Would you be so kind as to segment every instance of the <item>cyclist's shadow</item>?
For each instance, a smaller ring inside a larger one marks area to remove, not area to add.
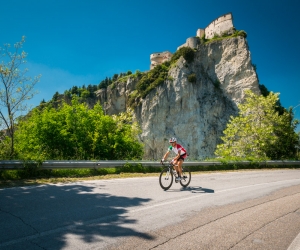
[[[194,193],[212,193],[216,192],[212,189],[204,188],[199,186],[195,186],[193,187],[190,186],[186,187],[182,187],[179,189],[174,189],[176,188],[168,190],[169,191],[175,192],[178,191],[176,192],[184,191],[188,191]]]
[[[180,190],[181,191],[189,191],[193,193],[214,193],[214,190],[212,189],[204,188],[199,186],[197,187],[198,186],[193,187],[189,186],[185,188],[182,187]]]

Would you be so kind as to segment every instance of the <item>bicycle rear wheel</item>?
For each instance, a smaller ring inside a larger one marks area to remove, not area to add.
[[[180,182],[181,186],[186,187],[188,186],[191,180],[191,173],[189,169],[185,167],[182,170],[182,177]]]
[[[171,171],[170,172],[170,168],[164,168],[161,173],[159,178],[159,182],[162,189],[167,190],[170,188],[173,182],[173,175]]]

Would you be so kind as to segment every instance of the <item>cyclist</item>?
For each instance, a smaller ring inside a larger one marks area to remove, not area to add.
[[[164,162],[171,150],[172,151],[176,153],[176,155],[172,161],[176,170],[178,174],[178,177],[176,177],[176,181],[180,181],[181,180],[182,172],[182,165],[184,160],[187,156],[187,153],[185,149],[181,145],[177,143],[177,139],[173,137],[171,139],[170,137],[169,143],[171,143],[171,145],[168,149],[168,150],[165,154],[162,159]]]

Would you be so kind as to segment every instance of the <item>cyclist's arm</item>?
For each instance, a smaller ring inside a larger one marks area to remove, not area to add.
[[[181,150],[178,150],[178,154],[174,157],[174,160],[178,160],[180,157]]]
[[[165,160],[169,154],[170,152],[171,151],[167,151],[163,157],[162,160]]]

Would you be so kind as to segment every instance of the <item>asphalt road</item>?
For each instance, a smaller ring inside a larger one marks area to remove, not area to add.
[[[285,249],[293,250],[300,249],[299,239],[300,227],[300,170],[265,170],[261,171],[229,172],[205,174],[193,174],[190,186],[183,190],[179,184],[173,184],[170,190],[164,191],[160,188],[157,177],[153,177],[89,181],[58,185],[46,185],[14,188],[0,189],[0,249],[30,249],[34,250],[47,249],[168,249]]]

